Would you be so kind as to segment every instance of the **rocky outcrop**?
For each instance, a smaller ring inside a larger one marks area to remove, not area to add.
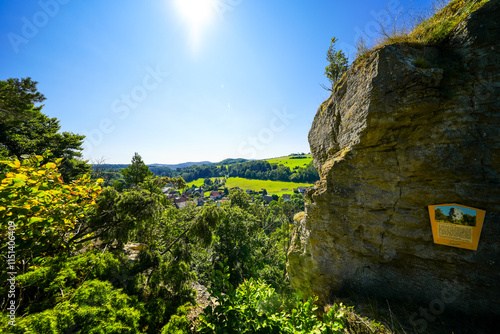
[[[456,208],[451,208],[449,212],[449,218],[453,221],[458,221],[462,219],[463,217],[463,213],[460,209]]]
[[[318,109],[309,134],[309,141],[315,165],[322,179],[307,194],[306,214],[297,225],[289,253],[288,272],[292,285],[306,294],[319,296],[321,301],[326,302],[336,295],[352,291],[388,299],[399,299],[425,305],[434,300],[441,300],[448,308],[473,313],[500,314],[500,20],[500,0],[491,0],[459,25],[448,39],[437,46],[387,45],[373,52],[362,62],[352,67],[336,87],[330,98]],[[478,250],[474,251],[434,244],[427,205],[457,203],[487,210]]]

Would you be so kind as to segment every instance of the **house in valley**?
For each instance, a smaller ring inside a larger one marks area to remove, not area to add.
[[[186,206],[189,200],[187,197],[178,197],[174,199],[174,203],[175,205],[178,209],[182,208]]]
[[[272,200],[273,202],[273,197],[270,195],[264,195],[263,200],[264,198],[264,200],[268,205]]]
[[[298,187],[297,190],[299,193],[304,194],[306,192],[307,188],[308,187]]]
[[[218,199],[222,197],[223,193],[219,191],[212,191],[210,194],[210,199],[214,200]]]

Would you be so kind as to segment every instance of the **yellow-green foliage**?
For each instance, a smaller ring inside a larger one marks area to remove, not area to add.
[[[19,261],[24,257],[38,256],[49,250],[55,250],[67,247],[65,240],[71,230],[75,228],[77,220],[83,217],[86,210],[95,205],[95,200],[101,190],[99,183],[103,180],[91,180],[89,174],[67,184],[64,183],[58,170],[58,165],[62,159],[42,165],[43,156],[35,156],[24,160],[0,161],[3,172],[0,176],[0,232],[2,244],[1,249],[6,245],[3,238],[7,236],[8,222],[16,228],[12,230],[15,240],[17,257]]]
[[[303,218],[305,216],[305,212],[303,211],[301,212],[300,212],[294,215],[293,220],[296,222],[300,222]]]

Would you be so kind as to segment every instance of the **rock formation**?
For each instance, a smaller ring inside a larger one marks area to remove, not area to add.
[[[452,221],[458,221],[462,219],[463,217],[463,212],[459,209],[454,207],[450,209],[449,214],[449,219],[450,217]]]
[[[307,192],[306,214],[297,225],[289,253],[288,271],[292,286],[309,295],[318,295],[321,302],[328,302],[336,295],[356,291],[368,295],[413,302],[416,308],[437,300],[449,310],[487,314],[500,314],[500,19],[500,0],[491,0],[458,25],[448,38],[436,46],[387,45],[373,52],[363,61],[352,66],[336,87],[330,98],[318,109],[309,134],[309,141],[315,165],[322,179]],[[487,210],[478,250],[474,251],[434,244],[427,205],[456,203]]]

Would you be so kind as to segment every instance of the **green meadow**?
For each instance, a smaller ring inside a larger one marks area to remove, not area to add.
[[[313,185],[311,184],[304,183],[286,182],[266,180],[260,180],[248,179],[237,177],[231,177],[226,180],[226,187],[231,188],[238,187],[245,190],[248,189],[255,191],[259,191],[263,188],[267,190],[268,194],[272,194],[281,195],[285,193],[293,193],[293,188],[302,187],[309,187]]]
[[[199,187],[203,185],[204,183],[204,178],[200,178],[198,179],[197,179],[188,183],[187,184],[188,187],[192,187],[193,184],[195,187]],[[214,177],[210,179],[213,181],[217,178]],[[221,176],[220,179],[222,178]]]
[[[312,163],[312,157],[309,153],[309,155],[301,156],[289,156],[281,157],[277,158],[265,159],[267,161],[271,164],[281,164],[285,166],[290,168],[292,170],[296,167],[302,168],[307,166],[311,161]],[[295,158],[295,159],[292,157],[306,157],[304,158]]]
[[[236,187],[238,187],[244,190],[249,189],[253,191],[259,191],[264,188],[270,194],[275,194],[280,196],[283,194],[289,194],[293,193],[293,189],[299,187],[308,187],[313,186],[313,184],[303,183],[288,182],[265,180],[248,179],[237,177],[231,177],[226,180],[225,188],[226,187],[230,189]],[[204,178],[201,178],[188,183],[187,184],[190,188],[193,184],[196,187],[202,186]],[[208,196],[209,192],[205,192],[204,196]]]

